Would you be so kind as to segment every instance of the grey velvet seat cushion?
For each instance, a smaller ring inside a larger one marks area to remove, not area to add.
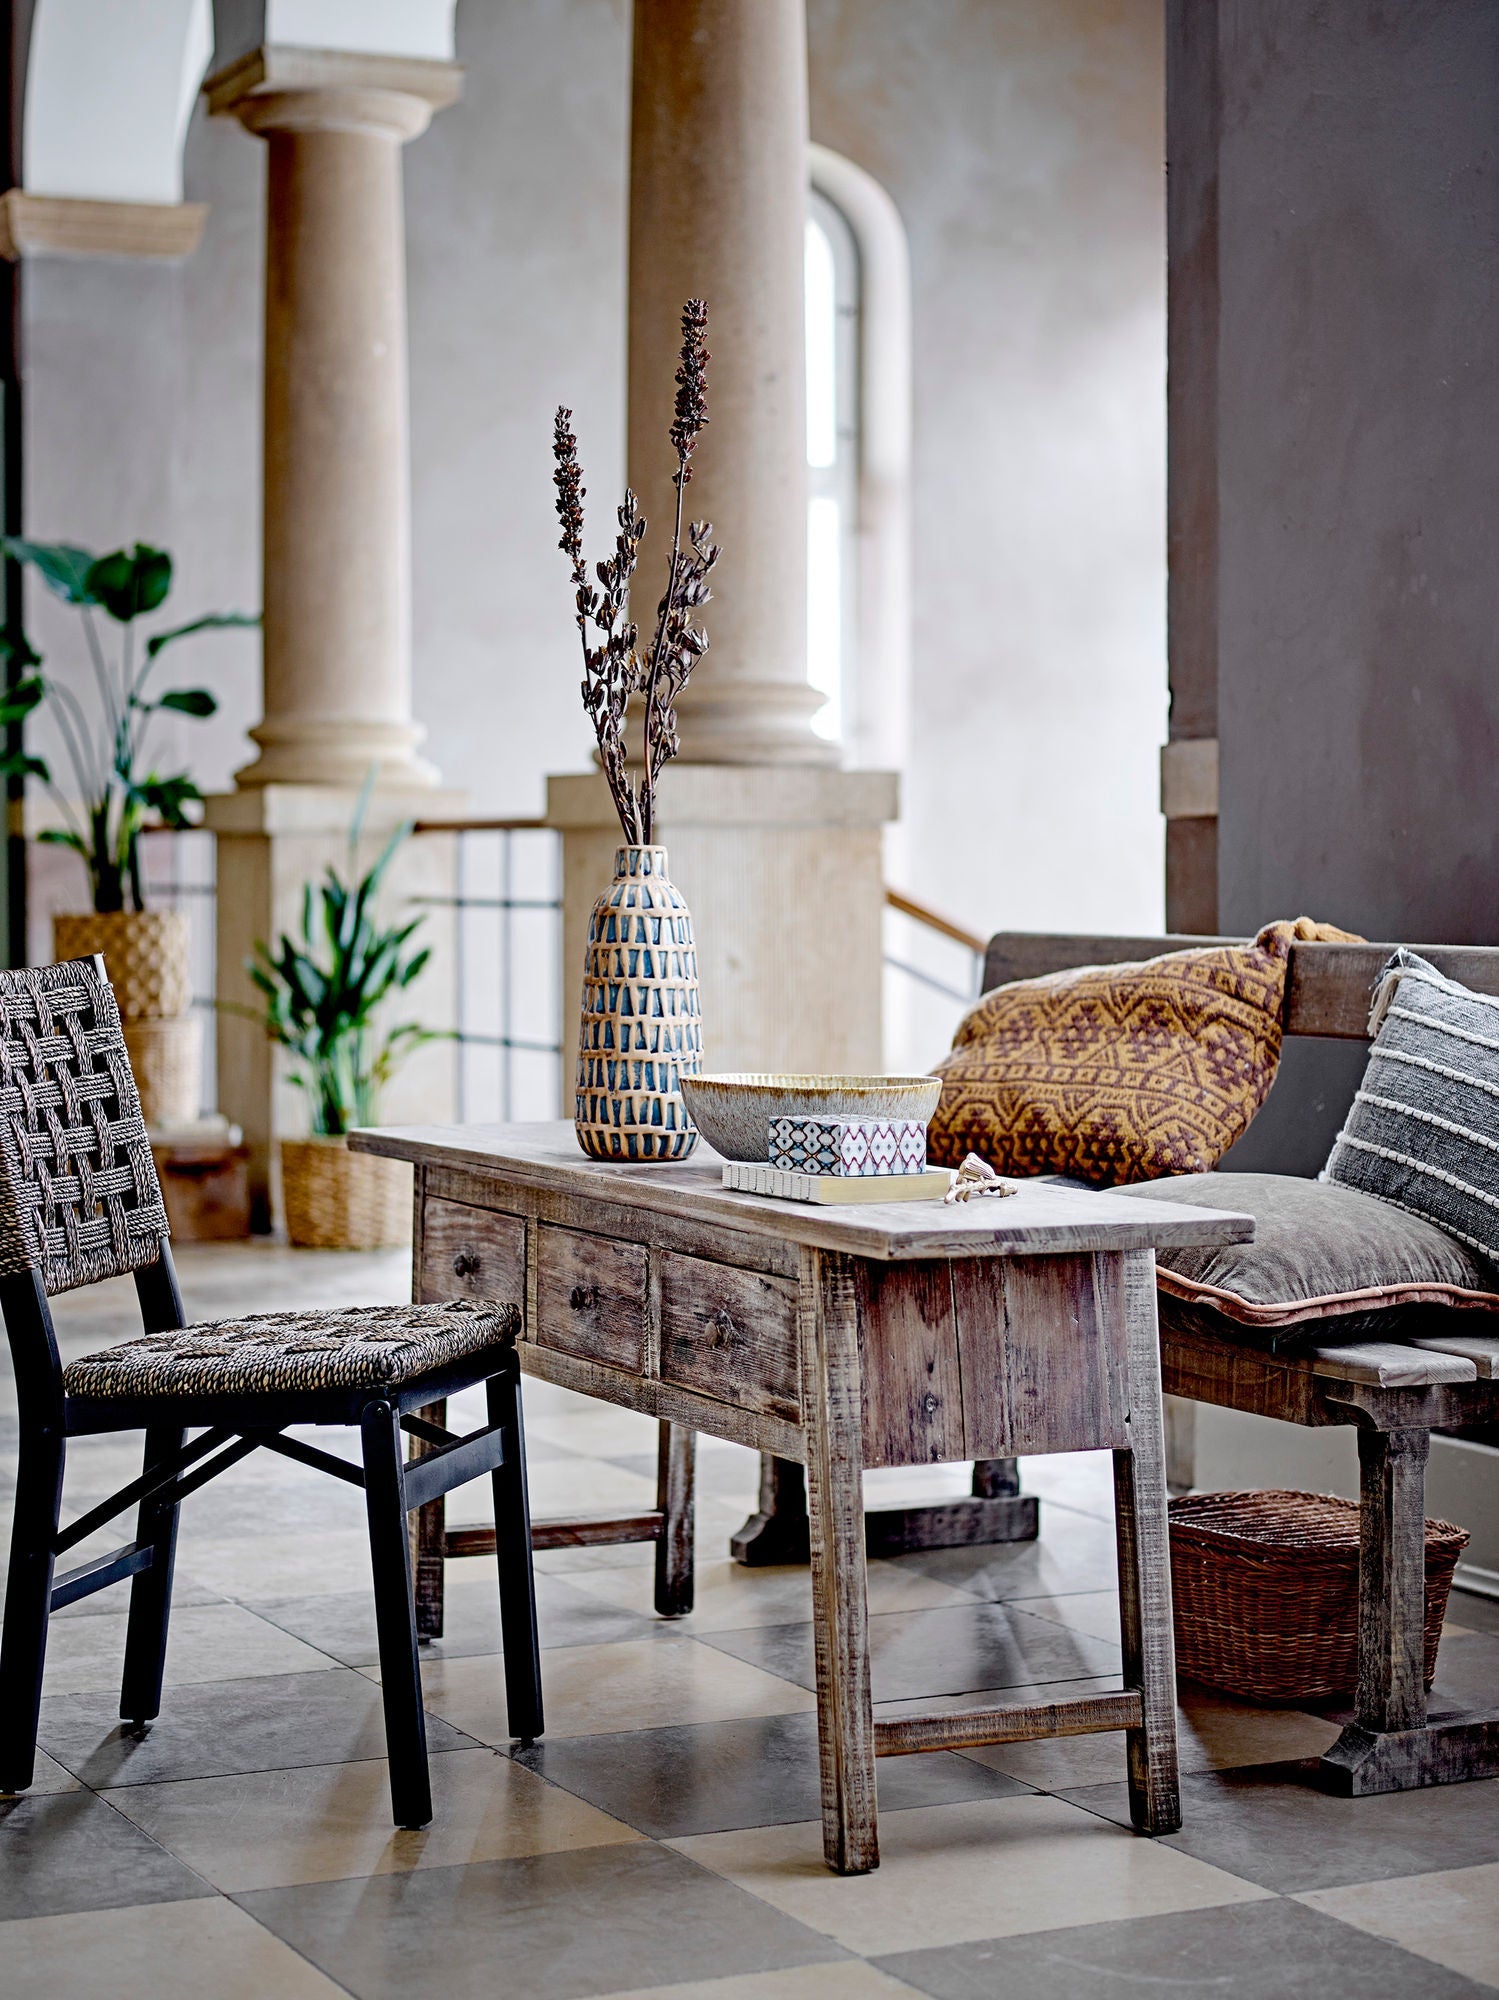
[[[1246,1212],[1256,1217],[1256,1236],[1252,1243],[1161,1252],[1156,1260],[1164,1321],[1207,1328],[1277,1350],[1344,1339],[1391,1338],[1421,1329],[1436,1331],[1447,1314],[1459,1314],[1467,1327],[1487,1314],[1499,1332],[1499,1268],[1433,1224],[1347,1186],[1271,1174],[1212,1173],[1136,1185],[1113,1193]]]
[[[276,1312],[140,1336],[72,1362],[63,1373],[66,1393],[91,1400],[186,1398],[392,1388],[441,1367],[474,1358],[514,1337],[521,1320],[516,1306],[455,1300],[438,1304]]]

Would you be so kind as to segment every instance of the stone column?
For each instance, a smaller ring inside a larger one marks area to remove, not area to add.
[[[822,697],[806,682],[806,493],[804,255],[807,179],[806,21],[803,0],[636,0],[634,21],[629,258],[628,473],[649,522],[637,609],[656,602],[673,507],[669,438],[683,301],[701,295],[710,307],[709,419],[685,497],[692,516],[711,519],[724,552],[704,621],[712,644],[679,704],[682,757],[663,774],[658,833],[670,850],[672,874],[692,908],[699,947],[706,1068],[867,1071],[881,1068],[882,829],[898,809],[894,774],[838,771],[839,748],[810,729]],[[601,777],[552,776],[547,818],[564,833],[564,1046],[577,1034],[577,987],[588,909],[609,878],[619,828]],[[598,500],[591,525],[602,538],[610,517]]]
[[[806,21],[803,0],[635,0],[629,226],[628,473],[650,525],[646,571],[659,567],[674,508],[669,440],[681,303],[699,295],[710,307],[709,425],[686,497],[691,516],[711,520],[725,551],[717,600],[708,619],[712,647],[680,705],[682,757],[697,763],[830,763],[838,753],[809,726],[822,700],[806,679],[806,567],[804,241],[807,189]]]
[[[377,763],[382,787],[430,786],[437,773],[414,753],[422,732],[412,721],[407,329],[401,147],[458,94],[459,72],[452,64],[268,49],[209,82],[210,103],[266,139],[268,151],[264,381],[264,716],[252,733],[261,753],[235,780],[240,787],[283,783],[358,786]]]
[[[268,1213],[278,1136],[307,1130],[306,1100],[291,1087],[256,1018],[261,1005],[243,970],[255,942],[296,926],[304,887],[330,863],[344,870],[355,800],[373,766],[379,779],[365,816],[364,866],[402,820],[452,818],[464,805],[416,753],[422,732],[412,719],[407,327],[401,147],[458,95],[460,71],[448,62],[266,46],[207,81],[212,110],[231,113],[267,143],[264,459],[264,700],[256,760],[236,774],[237,791],[206,803],[218,850],[218,996],[219,1106],[246,1129],[258,1207]],[[392,911],[432,897],[425,936],[434,958],[401,1011],[434,1027],[451,1027],[455,1010],[453,917],[441,900],[453,892],[454,842],[443,835],[414,838],[396,860],[382,901]],[[450,1044],[423,1050],[387,1095],[382,1114],[392,1119],[451,1115],[454,1063]]]

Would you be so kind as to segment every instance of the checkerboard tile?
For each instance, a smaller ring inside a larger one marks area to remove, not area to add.
[[[438,1818],[419,1834],[389,1825],[365,1547],[356,1498],[281,1460],[252,1460],[185,1508],[179,1607],[162,1718],[141,1741],[120,1733],[114,1696],[123,1590],[59,1621],[44,1710],[42,1777],[25,1800],[0,1802],[0,1964],[20,1989],[66,2000],[109,1988],[120,2000],[406,1997],[419,1988],[509,2000],[884,2000],[918,1991],[947,2000],[1115,2000],[1158,1986],[1185,2000],[1455,2000],[1499,1991],[1499,1782],[1363,1801],[1326,1799],[1304,1781],[1331,1723],[1181,1691],[1187,1822],[1179,1836],[1145,1842],[1123,1828],[1122,1740],[1112,1736],[889,1761],[881,1766],[883,1868],[870,1879],[836,1881],[820,1865],[806,1571],[743,1571],[725,1560],[726,1534],[753,1505],[757,1466],[750,1452],[706,1442],[700,1456],[698,1612],[668,1626],[653,1618],[649,1548],[552,1551],[538,1561],[549,1736],[514,1756],[506,1738],[492,1565],[450,1567],[448,1636],[423,1654]],[[971,1706],[988,1692],[1112,1686],[1119,1669],[1107,1456],[1038,1461],[1026,1484],[1044,1495],[1039,1544],[942,1552],[875,1565],[870,1583],[876,1690],[884,1708]],[[533,1382],[526,1391],[538,1512],[634,1503],[650,1480],[652,1425]],[[404,1256],[331,1256],[238,1246],[184,1252],[184,1287],[201,1311],[401,1298],[409,1276]],[[1486,1606],[1457,1597],[1441,1671],[1463,1696],[1499,1699],[1499,1644]],[[81,1352],[129,1325],[129,1284],[59,1300],[63,1352]],[[71,1448],[68,1494],[76,1512],[134,1470],[134,1443],[101,1438]],[[879,1499],[918,1498],[962,1469],[873,1479]],[[0,1430],[0,1510],[14,1457],[14,1427]]]

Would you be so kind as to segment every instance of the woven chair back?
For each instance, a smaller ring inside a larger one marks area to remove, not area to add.
[[[168,1231],[165,1209],[113,991],[98,957],[0,973],[0,1277],[37,1271],[49,1295],[142,1268],[156,1260]]]

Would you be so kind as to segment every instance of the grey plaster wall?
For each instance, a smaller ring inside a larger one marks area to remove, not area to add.
[[[915,285],[915,727],[908,770],[907,885],[979,926],[1142,928],[1160,920],[1155,754],[1164,729],[1162,50],[1156,0],[811,0],[813,132],[886,182],[909,230]],[[625,0],[463,0],[456,19],[466,96],[406,150],[411,353],[416,707],[435,763],[483,812],[536,812],[548,771],[584,768],[591,745],[577,699],[576,641],[551,512],[549,417],[560,400],[576,409],[595,523],[608,522],[622,477],[628,7]],[[261,143],[199,109],[186,146],[186,194],[211,205],[203,248],[180,268],[40,262],[27,266],[31,532],[108,545],[141,534],[177,553],[182,611],[258,601]],[[258,714],[256,641],[238,635],[207,641],[182,663],[223,698],[221,719],[177,734],[206,789],[222,787],[251,751],[242,731]],[[41,636],[70,648],[72,630],[35,599]]]
[[[1482,0],[1174,0],[1175,76],[1218,101],[1172,108],[1173,171],[1217,197],[1217,242],[1173,235],[1170,277],[1179,305],[1216,325],[1216,353],[1172,412],[1199,498],[1206,478],[1216,503],[1196,515],[1218,534],[1215,558],[1185,546],[1195,606],[1214,620],[1221,769],[1217,922],[1232,933],[1303,912],[1384,940],[1490,942],[1499,936],[1499,824],[1491,780],[1499,743],[1499,571],[1493,549],[1499,480],[1493,442],[1499,417],[1499,10]],[[1363,1071],[1361,1045],[1302,1043],[1289,1047],[1269,1103],[1229,1164],[1314,1173]],[[1197,1479],[1201,1486],[1282,1485],[1357,1491],[1352,1432],[1310,1432],[1223,1410],[1199,1411]],[[1490,1590],[1499,1582],[1499,1458],[1482,1447],[1434,1441],[1427,1509],[1475,1529],[1467,1567]],[[1204,37],[1217,14],[1214,64],[1183,62],[1182,22]],[[1201,656],[1172,661],[1190,686]],[[1174,522],[1173,555],[1190,522]]]
[[[1494,547],[1499,475],[1499,12],[1486,0],[1348,0],[1310,6],[1235,0],[1220,7],[1219,698],[1221,736],[1220,924],[1232,931],[1303,911],[1381,939],[1492,942],[1499,933],[1499,824],[1492,779],[1499,748],[1499,570]]]
[[[262,294],[262,146],[226,120],[208,120],[199,108],[187,142],[187,198],[210,204],[203,242],[192,260],[175,265],[114,258],[29,260],[24,269],[27,531],[35,539],[75,542],[101,552],[139,539],[169,548],[177,564],[169,610],[179,621],[209,610],[259,608],[260,369]],[[252,748],[243,732],[259,717],[259,642],[254,632],[230,632],[191,640],[162,658],[162,685],[207,685],[220,697],[221,713],[207,725],[167,716],[154,725],[152,743],[159,769],[191,767],[204,790],[222,788]],[[76,687],[92,711],[91,681],[77,614],[48,597],[33,578],[28,587],[28,625],[47,666]],[[49,910],[80,905],[81,866],[60,850],[33,851],[32,956],[50,956]],[[61,744],[44,715],[31,726],[32,747],[59,772],[68,769]],[[117,628],[102,624],[104,642],[112,644]]]

